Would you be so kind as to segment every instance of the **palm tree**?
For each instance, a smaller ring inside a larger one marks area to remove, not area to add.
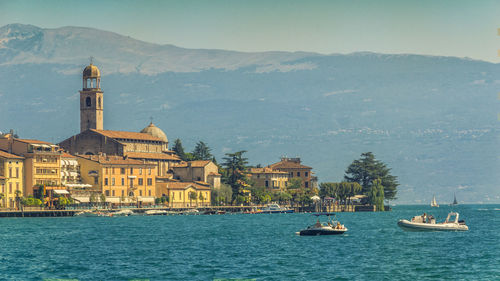
[[[202,193],[200,191],[199,198],[202,202],[202,207],[204,204],[204,199],[205,199]]]

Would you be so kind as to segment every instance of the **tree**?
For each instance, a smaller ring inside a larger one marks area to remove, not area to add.
[[[248,181],[249,181],[244,171],[247,169],[246,165],[248,164],[247,159],[242,156],[247,151],[239,151],[234,153],[226,153],[226,157],[223,158],[224,161],[223,166],[223,176],[222,181],[230,186],[232,190],[232,195],[233,201],[236,200],[238,195],[243,195],[243,190],[249,187]]]
[[[361,153],[361,159],[355,160],[350,164],[345,172],[345,180],[349,182],[358,182],[362,187],[362,192],[367,195],[370,191],[374,180],[380,179],[383,187],[385,199],[390,200],[396,199],[397,188],[398,184],[397,177],[390,174],[390,169],[382,162],[376,159],[372,152]]]
[[[103,193],[101,193],[100,198],[101,204],[102,202],[103,207],[105,206],[106,198],[105,194]]]
[[[5,198],[5,195],[2,193],[0,193],[0,208],[2,206],[3,198]]]
[[[204,205],[204,201],[205,199],[201,191],[199,194],[199,198],[201,202],[202,200],[202,207]]]
[[[369,193],[368,198],[371,204],[376,206],[376,210],[379,211],[384,211],[384,188],[382,184],[380,179],[375,179],[372,183],[371,189]]]
[[[184,149],[182,145],[182,143],[180,139],[176,139],[174,142],[174,146],[172,148],[173,151],[178,155],[181,160],[186,161],[185,158],[185,154]]]
[[[190,206],[192,206],[192,200],[196,200],[197,199],[197,195],[196,192],[192,191],[190,191],[188,196],[190,201]]]
[[[199,141],[196,145],[192,153],[193,157],[193,160],[211,160],[213,157],[211,153],[210,154],[211,149],[202,141]]]
[[[287,189],[298,189],[302,187],[302,179],[300,178],[295,177],[288,180]]]
[[[212,204],[223,205],[221,204],[226,204],[232,200],[232,190],[230,186],[226,184],[221,184],[220,188],[214,189],[213,188],[211,193],[212,199]]]

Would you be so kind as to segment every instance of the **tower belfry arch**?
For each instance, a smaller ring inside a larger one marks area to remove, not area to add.
[[[93,63],[93,57],[90,57],[90,64],[83,70],[82,81],[82,89],[80,92],[80,126],[81,132],[91,129],[103,130],[103,92],[100,87],[100,71]]]

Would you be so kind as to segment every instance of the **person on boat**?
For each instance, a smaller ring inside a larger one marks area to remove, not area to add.
[[[317,227],[321,227],[322,226],[319,220],[320,219],[318,219],[314,226]]]
[[[337,222],[336,229],[341,229],[341,225],[340,222]]]
[[[422,216],[422,222],[425,223],[426,223],[427,219],[427,216],[425,212],[424,213]]]

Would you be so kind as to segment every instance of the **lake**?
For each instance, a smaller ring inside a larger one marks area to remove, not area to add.
[[[192,280],[237,279],[274,280],[412,280],[438,279],[455,280],[500,280],[500,205],[460,205],[435,208],[427,206],[394,206],[392,212],[370,213],[338,213],[337,217],[349,230],[346,234],[338,236],[301,237],[294,233],[315,222],[316,218],[308,214],[270,214],[248,215],[243,214],[176,216],[88,217],[30,218],[0,218],[0,280],[59,280],[64,279],[85,280]],[[460,219],[465,219],[470,230],[466,232],[405,232],[397,226],[397,219],[407,218],[427,212],[434,215],[438,221],[443,221],[450,210],[460,212]]]

